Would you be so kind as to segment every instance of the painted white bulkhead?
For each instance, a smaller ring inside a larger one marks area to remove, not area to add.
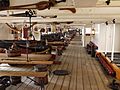
[[[98,50],[99,51],[105,52],[106,48],[106,43],[107,45],[107,52],[111,52],[112,50],[112,46],[113,32],[113,24],[108,24],[108,25],[107,27],[105,23],[101,23],[103,24],[96,24],[95,27],[95,31],[96,29],[95,34],[92,41],[99,47]],[[115,52],[120,52],[120,38],[119,40],[120,36],[120,24],[115,24],[115,50],[114,48]]]

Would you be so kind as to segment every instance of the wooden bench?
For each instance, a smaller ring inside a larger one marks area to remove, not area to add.
[[[49,73],[45,72],[41,72],[27,71],[0,71],[0,76],[25,76],[38,77],[44,77]]]
[[[91,52],[91,47],[93,43],[91,41],[87,44],[86,49],[87,53],[90,54]]]
[[[105,55],[104,57],[101,53],[97,53],[96,56],[101,64],[107,72],[108,74],[114,77],[116,76],[116,73],[111,66],[106,60]]]
[[[50,65],[54,63],[53,62],[51,59],[54,57],[50,54],[45,54],[47,55],[43,54],[29,54],[28,56],[28,60],[26,54],[22,54],[21,56],[15,57],[7,57],[7,55],[2,53],[1,55],[0,53],[0,63],[4,63],[13,64],[46,64]]]
[[[98,47],[99,46],[95,45],[91,40],[88,45],[87,43],[86,50],[89,55],[90,53],[92,57],[95,57],[96,49],[97,51]]]
[[[21,60],[17,59],[19,60],[15,59],[2,59],[1,61],[0,59],[0,63],[13,64],[45,64],[49,65],[53,64],[53,61],[31,61]]]
[[[48,42],[48,45],[59,46],[64,46],[65,43],[61,41],[54,41],[52,42]]]

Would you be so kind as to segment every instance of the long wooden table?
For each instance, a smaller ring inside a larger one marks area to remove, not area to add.
[[[48,45],[64,45],[65,43],[61,41],[55,41],[51,42],[48,42]]]
[[[52,57],[52,55],[50,54],[28,54],[28,58],[27,60],[27,55],[25,54],[20,55],[22,56],[14,57],[9,57],[5,54],[4,53],[0,53],[0,63],[4,63],[13,64],[52,64],[53,62],[54,61],[49,61]]]
[[[20,55],[22,56],[16,57],[9,57],[5,54],[4,53],[0,53],[0,64],[1,62],[0,67],[0,76],[27,76],[40,77],[44,77],[46,76],[48,72],[35,72],[34,69],[34,65],[41,64],[49,64],[49,65],[53,64],[53,61],[49,61],[52,56],[51,54],[29,54],[28,60],[26,59],[26,55],[24,54]],[[13,66],[7,65],[10,64],[23,64],[21,65]],[[6,63],[8,64],[3,64]]]

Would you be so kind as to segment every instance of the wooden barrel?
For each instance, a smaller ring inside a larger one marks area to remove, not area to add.
[[[36,81],[35,84],[35,85],[39,85],[43,83],[44,85],[48,84],[48,75],[44,76],[46,77],[35,77],[34,80]],[[47,65],[43,65],[42,64],[34,66],[34,70],[37,72],[47,72]],[[41,82],[42,79],[43,82]]]
[[[11,81],[12,85],[16,85],[20,83],[21,83],[21,76],[11,76]]]

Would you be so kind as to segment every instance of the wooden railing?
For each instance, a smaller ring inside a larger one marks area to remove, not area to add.
[[[96,53],[96,56],[103,67],[107,72],[108,74],[114,77],[116,76],[116,73],[114,69],[112,68],[111,63],[112,62],[109,62],[105,56],[101,53]]]

